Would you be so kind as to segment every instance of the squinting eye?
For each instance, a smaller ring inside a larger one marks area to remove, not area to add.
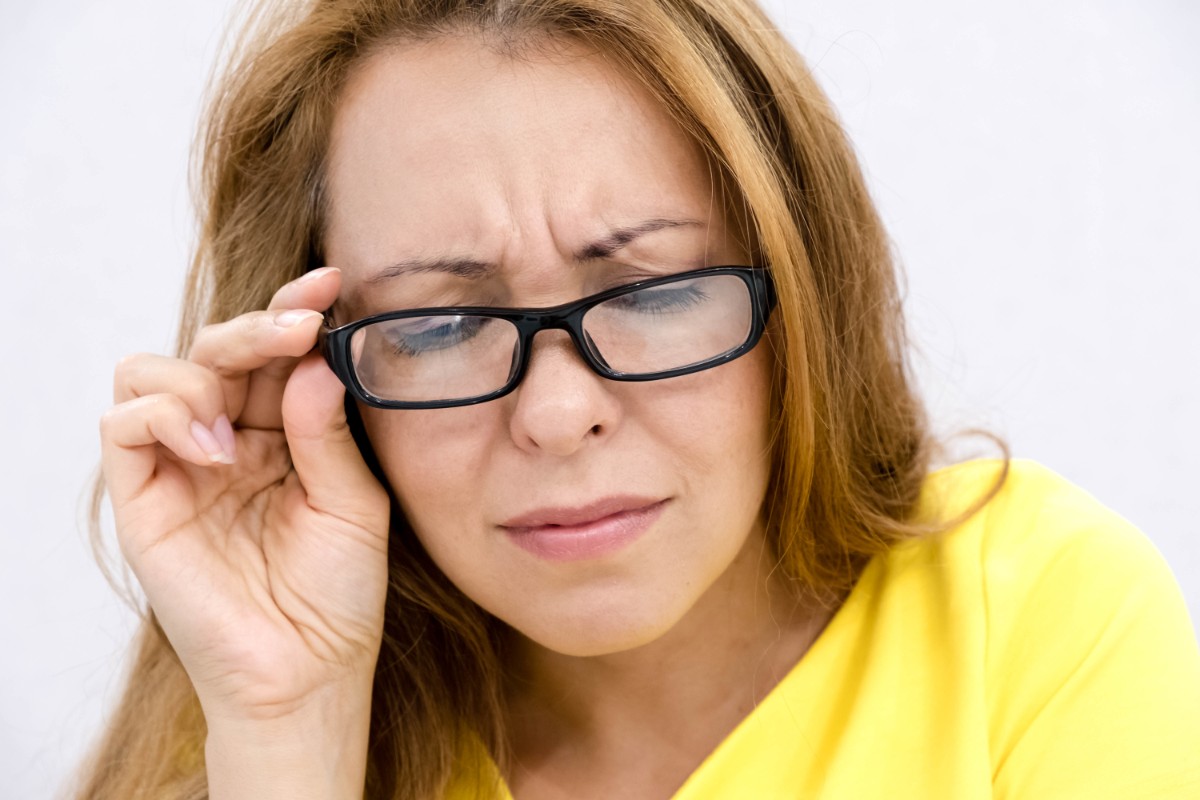
[[[709,295],[700,287],[698,281],[690,281],[677,284],[645,289],[617,297],[603,304],[613,309],[632,313],[647,314],[658,314],[685,311],[693,308],[709,299]]]
[[[387,323],[383,336],[397,356],[416,357],[428,352],[448,349],[468,341],[476,336],[492,320],[486,317],[468,316],[441,316],[419,318],[402,322]]]

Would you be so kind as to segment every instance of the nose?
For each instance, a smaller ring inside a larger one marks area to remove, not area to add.
[[[615,384],[595,373],[583,360],[566,330],[543,330],[533,337],[527,370],[520,384],[513,394],[513,407],[509,423],[511,436],[518,447],[531,452],[540,452],[558,456],[568,456],[610,435],[618,425],[621,415],[621,403],[613,391]]]

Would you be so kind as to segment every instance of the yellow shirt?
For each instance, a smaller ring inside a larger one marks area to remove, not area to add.
[[[1037,464],[1015,461],[1003,491],[980,512],[944,535],[903,543],[870,563],[851,594],[813,647],[778,685],[701,764],[674,796],[678,800],[709,798],[936,799],[1011,798],[1015,800],[1200,799],[1200,654],[1182,595],[1162,557],[1142,534],[1087,494]],[[926,513],[961,510],[990,486],[999,465],[980,460],[931,475],[921,501]],[[448,796],[466,798],[480,775],[462,775]],[[510,797],[501,783],[497,797]]]

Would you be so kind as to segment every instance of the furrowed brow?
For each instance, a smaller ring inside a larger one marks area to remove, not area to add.
[[[384,267],[365,280],[365,285],[375,285],[403,275],[430,273],[442,273],[465,279],[477,279],[489,276],[495,272],[497,265],[475,259],[450,257],[404,259]],[[607,258],[640,237],[660,230],[683,227],[700,227],[704,224],[694,219],[655,218],[630,226],[611,231],[604,237],[581,248],[574,256],[577,263]]]
[[[644,221],[636,225],[614,230],[603,238],[584,247],[576,253],[575,259],[580,262],[603,259],[612,255],[641,236],[661,230],[682,227],[700,227],[703,223],[693,219],[679,219],[657,218]]]
[[[428,273],[443,273],[466,279],[477,279],[491,274],[495,269],[495,264],[467,258],[439,257],[437,258],[420,258],[406,259],[386,266],[364,281],[367,285],[375,285],[390,279],[404,275]]]

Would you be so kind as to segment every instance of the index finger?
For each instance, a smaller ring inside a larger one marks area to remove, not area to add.
[[[244,411],[252,407],[259,408],[271,398],[251,395],[251,388],[254,383],[257,395],[263,395],[268,385],[279,383],[278,397],[282,396],[281,387],[297,360],[314,346],[322,314],[318,311],[309,309],[293,309],[281,312],[267,311],[250,312],[228,321],[206,326],[196,337],[188,359],[214,372],[220,381],[230,419],[249,427],[278,428],[270,420],[280,415],[269,415],[267,420],[244,420]],[[251,380],[259,372],[271,379],[267,382]]]
[[[246,313],[231,320],[206,326],[197,334],[188,357],[193,362],[203,365],[225,378],[238,378],[264,367],[275,359],[301,356],[311,349],[316,339],[317,322],[323,318],[321,311],[310,309],[291,309],[283,311],[258,311]]]
[[[227,322],[205,327],[196,338],[188,359],[209,368],[220,377],[230,417],[242,427],[280,429],[282,425],[281,408],[283,389],[299,358],[311,350],[315,343],[322,310],[332,304],[340,287],[340,271],[330,268],[315,271],[280,288],[273,298],[268,310],[248,313]]]
[[[282,286],[276,291],[267,307],[268,310],[277,310],[299,308],[309,308],[323,311],[331,305],[336,298],[341,285],[341,271],[335,267],[322,267],[308,272],[296,279]]]

